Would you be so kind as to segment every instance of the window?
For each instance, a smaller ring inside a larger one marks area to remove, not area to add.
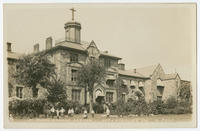
[[[78,54],[70,54],[70,62],[78,62]]]
[[[125,102],[125,94],[123,92],[122,97],[122,101]]]
[[[22,98],[22,91],[23,87],[16,87],[16,96],[20,98]]]
[[[77,70],[72,69],[71,72],[71,81],[76,81],[77,79]]]
[[[114,85],[114,80],[107,80],[106,83],[109,87],[113,87]]]
[[[33,89],[33,97],[37,97],[38,95],[38,88],[34,88],[36,89]]]
[[[160,96],[162,96],[163,95],[164,87],[162,86],[157,86],[157,90]]]
[[[104,66],[106,67],[110,67],[111,66],[111,62],[110,59],[106,58],[104,60]]]
[[[113,92],[106,92],[106,101],[110,103],[113,102]]]
[[[80,101],[80,90],[72,90],[72,100],[75,101]]]
[[[137,87],[133,86],[130,86],[131,89],[135,89]]]
[[[144,96],[145,94],[145,92],[143,87],[139,87],[139,89],[143,94]]]

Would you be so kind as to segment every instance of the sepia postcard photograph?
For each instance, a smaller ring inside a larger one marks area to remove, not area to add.
[[[3,3],[3,82],[4,86],[3,91],[3,95],[4,101],[3,106],[4,128],[106,128],[197,128],[197,10],[197,3]]]

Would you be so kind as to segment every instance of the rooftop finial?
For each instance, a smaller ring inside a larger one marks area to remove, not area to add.
[[[73,8],[69,9],[72,11],[72,22],[74,19],[74,12],[77,11]]]

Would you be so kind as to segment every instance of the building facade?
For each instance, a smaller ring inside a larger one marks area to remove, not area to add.
[[[68,22],[64,25],[65,33],[65,39],[56,41],[54,47],[52,37],[48,37],[46,40],[46,46],[47,56],[50,61],[56,65],[56,71],[58,75],[65,84],[67,91],[67,96],[69,100],[78,101],[83,105],[85,101],[85,94],[87,94],[87,102],[89,102],[89,94],[85,92],[84,88],[78,86],[76,82],[77,82],[77,71],[87,62],[90,57],[98,58],[102,64],[103,63],[106,68],[106,81],[102,84],[95,84],[93,94],[94,102],[97,102],[99,99],[109,103],[115,103],[119,98],[126,101],[130,98],[134,98],[137,99],[137,96],[135,96],[135,92],[139,92],[144,96],[146,101],[150,102],[158,100],[166,101],[168,98],[173,97],[177,98],[178,92],[179,86],[180,88],[181,79],[178,73],[170,74],[166,74],[160,64],[139,68],[128,70],[125,69],[125,64],[119,62],[122,58],[115,56],[111,54],[106,51],[100,51],[94,41],[88,42],[81,42],[81,24],[73,20]],[[23,85],[17,84],[15,80],[12,76],[16,69],[16,62],[21,55],[12,51],[11,48],[11,43],[7,43],[7,50],[8,72],[8,83],[9,97],[16,97],[20,99],[28,98],[29,97],[42,98],[47,96],[47,91],[43,88],[38,85],[38,89],[36,93],[33,93],[31,89],[24,87]],[[119,94],[118,90],[119,90],[116,86],[116,81],[120,79],[122,82],[120,88],[124,88]],[[39,48],[39,44],[34,44],[34,53],[40,52]]]

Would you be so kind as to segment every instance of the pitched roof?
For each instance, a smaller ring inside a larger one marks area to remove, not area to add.
[[[56,46],[61,46],[69,48],[78,50],[82,51],[86,51],[85,45],[84,47],[83,44],[77,44],[72,42],[64,41],[63,41],[58,43],[57,42]]]
[[[136,72],[137,72],[145,76],[146,77],[148,77],[153,74],[154,70],[157,68],[158,64],[157,65],[153,65],[140,68],[136,68]]]
[[[102,56],[106,56],[118,59],[123,59],[121,58],[116,56],[105,52],[100,52],[101,57]]]
[[[119,74],[133,77],[146,78],[145,76],[137,72],[136,73],[132,70],[118,70],[118,72]]]
[[[163,78],[161,79],[165,80],[170,79],[175,79],[178,74],[176,73],[172,73],[170,74],[165,74]]]
[[[87,43],[81,44],[83,43],[79,44],[72,42],[67,41],[63,41],[55,44],[57,45],[55,47],[59,46],[66,47],[72,49],[83,51],[86,51],[88,47],[89,45],[90,47],[90,43],[85,44]],[[118,59],[122,59],[121,58],[111,54],[104,52],[100,51],[100,55],[114,58]]]

